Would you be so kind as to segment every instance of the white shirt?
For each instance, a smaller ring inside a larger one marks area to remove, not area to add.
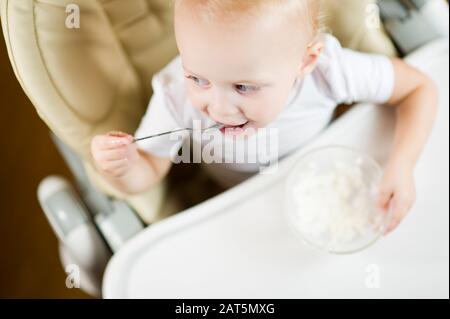
[[[184,139],[174,140],[174,136],[165,136],[137,142],[142,150],[159,157],[168,158],[172,156],[183,146],[190,145],[193,152],[204,149],[207,144],[211,148],[217,147],[223,151],[210,153],[214,162],[205,166],[210,174],[225,186],[231,186],[258,172],[261,166],[260,158],[255,163],[254,158],[261,154],[261,149],[248,148],[249,143],[255,146],[263,140],[267,146],[272,137],[270,147],[275,141],[278,146],[264,152],[266,161],[273,161],[284,157],[302,146],[320,133],[329,123],[337,105],[344,103],[349,104],[356,102],[370,102],[382,105],[390,98],[393,92],[395,77],[392,63],[389,58],[381,55],[365,54],[342,48],[337,39],[330,35],[326,35],[324,48],[314,71],[295,83],[291,91],[287,104],[276,120],[271,123],[262,139],[260,132],[246,140],[242,139],[234,140],[219,134],[211,141],[209,135],[194,134],[193,139],[186,138],[190,135],[184,133]],[[181,128],[192,128],[194,119],[200,121],[203,128],[216,124],[193,107],[187,94],[186,80],[179,55],[154,77],[152,83],[154,93],[149,106],[135,134],[137,138]],[[245,163],[236,163],[236,157],[241,159],[244,153],[252,160]]]

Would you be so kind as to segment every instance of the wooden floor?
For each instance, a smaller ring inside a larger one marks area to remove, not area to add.
[[[1,201],[0,218],[0,298],[83,298],[87,296],[78,290],[65,288],[65,274],[58,258],[57,251],[57,241],[37,202],[36,191],[39,182],[46,176],[53,174],[59,174],[71,179],[70,173],[50,140],[47,128],[38,116],[16,80],[8,59],[3,37],[0,37],[0,148],[1,152],[0,169],[0,197]]]

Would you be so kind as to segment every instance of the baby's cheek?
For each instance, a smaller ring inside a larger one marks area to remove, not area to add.
[[[270,124],[272,122],[277,118],[280,113],[282,109],[282,107],[280,107],[279,101],[273,100],[269,101],[267,101],[258,108],[256,116],[260,119],[260,121],[266,124]]]
[[[192,104],[196,109],[200,111],[204,111],[206,107],[207,103],[191,90],[188,91],[189,98]]]

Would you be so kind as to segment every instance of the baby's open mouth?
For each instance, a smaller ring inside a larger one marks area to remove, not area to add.
[[[228,125],[224,124],[224,127],[227,128],[241,128],[245,126],[249,121],[246,121],[245,123],[238,125]]]
[[[230,132],[234,132],[243,131],[245,127],[249,122],[250,121],[246,121],[245,123],[238,125],[231,125],[223,124],[223,128],[222,126],[221,131],[223,133]]]

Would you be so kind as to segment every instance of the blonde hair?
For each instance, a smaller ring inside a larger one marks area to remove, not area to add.
[[[264,13],[280,11],[288,17],[292,17],[296,21],[302,23],[302,27],[307,28],[307,32],[310,36],[309,42],[318,38],[323,32],[323,17],[321,9],[321,0],[175,0],[175,6],[182,4],[191,9],[205,21],[215,21],[219,19],[231,22],[239,18],[252,18],[260,16]]]

